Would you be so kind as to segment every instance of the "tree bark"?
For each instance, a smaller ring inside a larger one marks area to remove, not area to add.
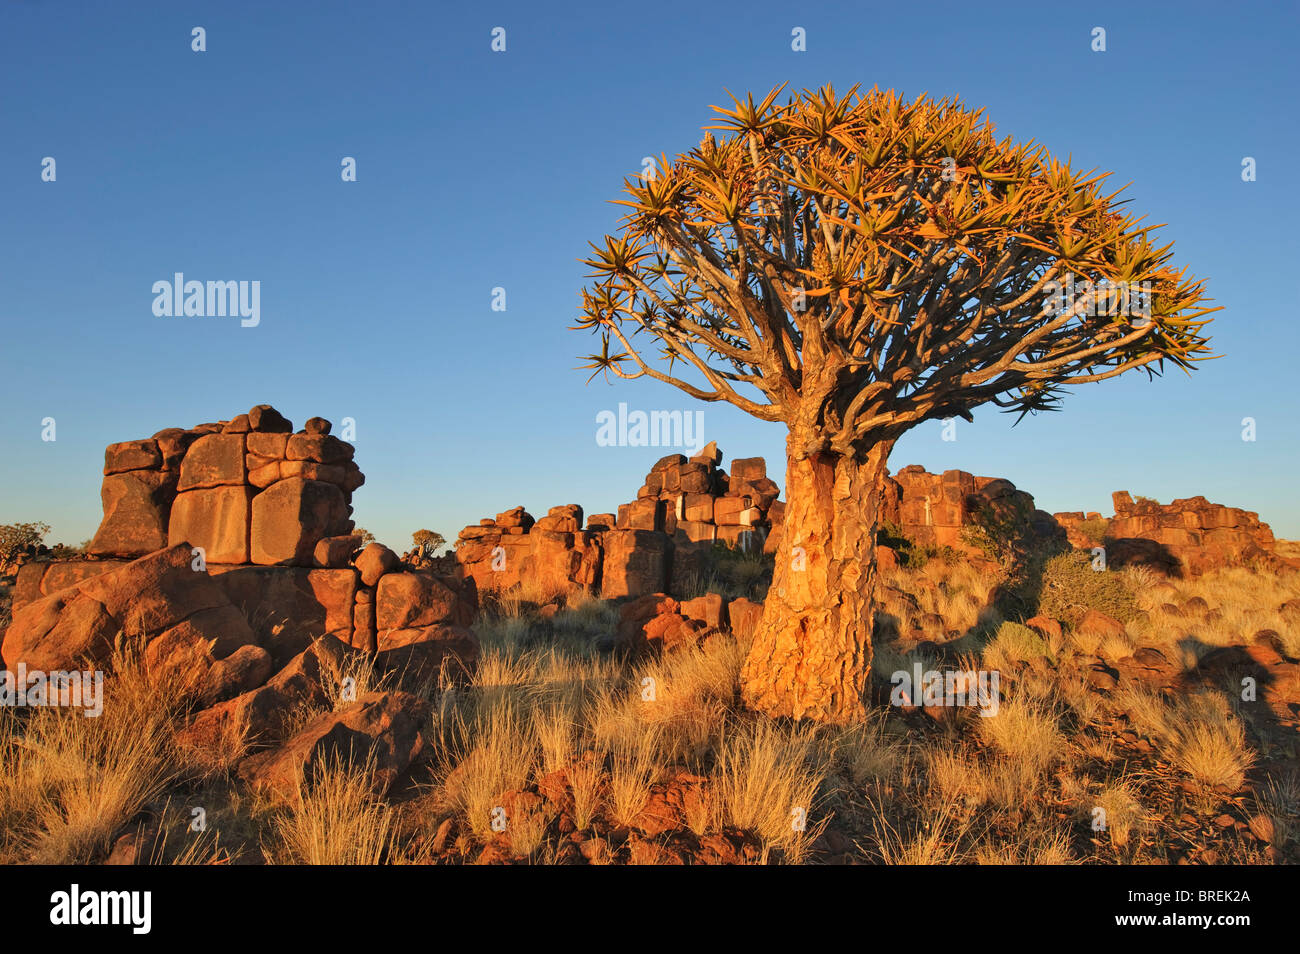
[[[743,698],[749,707],[771,716],[844,724],[865,716],[864,696],[872,657],[873,602],[875,579],[875,537],[892,441],[879,442],[857,458],[821,452],[806,457],[798,450],[806,441],[792,430],[787,445],[786,506],[772,584],[765,603],[764,612],[741,676]]]

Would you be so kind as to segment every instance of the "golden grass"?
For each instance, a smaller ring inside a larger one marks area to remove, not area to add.
[[[1245,775],[1257,758],[1247,743],[1243,724],[1233,711],[1227,697],[1217,692],[1205,691],[1167,700],[1141,689],[1131,688],[1116,694],[1115,707],[1127,712],[1135,728],[1154,739],[1174,766],[1203,787],[1237,791],[1244,782]]]
[[[965,829],[944,811],[934,818],[926,820],[908,832],[899,831],[884,816],[873,821],[880,860],[887,865],[950,865],[962,863],[965,857],[959,848],[959,841]]]
[[[459,811],[471,830],[484,839],[492,834],[493,811],[501,806],[501,795],[523,788],[530,779],[537,756],[537,747],[531,723],[522,711],[507,705],[499,705],[478,715],[474,721],[461,723],[459,734],[462,740],[459,752],[451,752],[455,767],[446,779],[443,793],[447,803]]]
[[[858,787],[891,778],[898,770],[904,755],[904,744],[898,739],[890,736],[886,731],[884,717],[876,716],[864,722],[834,730],[829,740],[830,757],[844,767],[851,783]]]
[[[1083,802],[1087,810],[1086,820],[1098,837],[1107,837],[1118,849],[1127,847],[1134,832],[1141,827],[1145,819],[1145,813],[1138,799],[1133,785],[1127,780],[1119,780],[1103,789],[1091,799],[1091,806]]]
[[[375,797],[369,769],[356,770],[338,758],[318,763],[308,786],[302,786],[292,807],[276,817],[273,822],[274,844],[265,851],[268,862],[286,864],[337,865],[372,865],[384,862],[393,848],[393,829],[391,808]]]
[[[650,792],[650,786],[657,780],[661,767],[658,757],[658,732],[650,727],[630,740],[622,739],[613,749],[608,780],[608,808],[611,819],[618,825],[629,826],[646,805]]]
[[[567,770],[567,776],[574,803],[573,817],[577,830],[587,829],[603,806],[604,774],[602,765],[587,760],[575,764]]]
[[[6,863],[81,864],[100,859],[111,846],[111,839],[149,803],[167,790],[169,784],[183,774],[187,766],[169,743],[185,699],[173,682],[155,682],[146,674],[136,641],[120,642],[113,656],[114,677],[105,681],[102,714],[89,718],[77,709],[43,708],[18,716],[6,710],[0,720],[0,762],[6,769],[0,776],[0,859]]]
[[[994,717],[955,710],[936,722],[886,706],[855,726],[816,728],[770,721],[739,706],[738,677],[748,646],[721,636],[703,646],[630,662],[600,655],[593,647],[617,625],[617,606],[585,595],[520,592],[489,604],[478,624],[483,659],[467,687],[429,687],[434,763],[419,782],[423,817],[408,803],[390,806],[374,798],[362,773],[329,766],[289,809],[249,800],[226,777],[244,749],[234,738],[213,752],[175,751],[169,742],[187,703],[178,686],[150,681],[127,652],[108,686],[105,715],[95,720],[67,711],[0,712],[0,861],[102,861],[115,837],[168,796],[158,861],[223,864],[251,845],[272,862],[357,863],[432,861],[427,813],[456,819],[457,856],[469,859],[489,840],[537,864],[557,860],[563,846],[550,823],[555,808],[525,797],[500,838],[491,816],[510,793],[529,789],[543,774],[560,773],[568,780],[573,825],[594,835],[588,850],[597,861],[614,861],[619,840],[599,837],[637,819],[653,785],[686,770],[706,778],[698,797],[684,799],[685,826],[698,836],[739,828],[759,837],[767,861],[805,862],[826,826],[848,833],[857,859],[912,864],[1027,864],[1165,860],[1162,826],[1177,826],[1153,796],[1190,778],[1202,788],[1198,805],[1223,805],[1258,759],[1227,696],[1210,692],[1168,699],[1132,687],[1101,695],[1088,684],[1084,655],[1117,659],[1150,645],[1188,667],[1216,645],[1243,644],[1259,629],[1273,629],[1295,652],[1296,632],[1277,607],[1300,596],[1300,576],[1225,569],[1198,579],[1166,581],[1139,569],[1122,570],[1142,609],[1122,636],[1105,639],[1069,631],[1058,641],[1005,621],[988,606],[995,584],[966,565],[932,561],[923,568],[887,573],[884,611],[897,617],[902,640],[876,640],[872,669],[885,684],[896,670],[993,668],[1001,672],[1002,702]],[[1264,764],[1252,822],[1278,851],[1293,851],[1300,828],[1300,782]],[[362,659],[327,677],[331,707],[347,703],[339,689],[349,677],[357,695],[385,685]],[[1122,716],[1157,748],[1138,772],[1117,735]],[[186,835],[184,810],[200,801],[212,804],[210,833]],[[1170,615],[1160,607],[1185,605],[1198,596],[1211,608]],[[919,654],[915,629],[945,646]],[[1106,829],[1092,831],[1093,808],[1105,809]],[[547,601],[559,609],[545,620],[532,611]],[[1243,849],[1233,862],[1258,858]]]
[[[716,767],[711,776],[715,827],[730,826],[755,832],[768,848],[779,847],[795,862],[801,857],[811,839],[819,789],[826,776],[826,766],[818,756],[813,730],[799,727],[786,728],[767,721],[734,724],[722,740]]]

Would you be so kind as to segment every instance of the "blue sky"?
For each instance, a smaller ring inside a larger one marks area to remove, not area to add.
[[[232,416],[267,401],[300,424],[309,415],[356,419],[357,459],[369,480],[355,496],[356,520],[396,547],[423,526],[452,538],[462,525],[521,503],[535,513],[571,501],[599,513],[631,498],[661,448],[598,446],[596,416],[604,409],[703,410],[706,430],[728,456],[784,457],[784,429],[650,382],[604,384],[575,369],[595,339],[571,330],[586,269],[576,260],[618,222],[621,183],[649,155],[690,149],[727,90],[872,84],[984,105],[1000,133],[1038,141],[1081,166],[1112,170],[1138,213],[1147,214],[1224,309],[1211,329],[1220,358],[1191,376],[1127,377],[1079,388],[1058,412],[1021,422],[987,408],[946,443],[933,422],[902,439],[890,462],[1008,477],[1049,510],[1109,510],[1112,489],[1164,499],[1194,495],[1258,511],[1280,536],[1299,537],[1296,302],[1297,8],[1294,4],[652,4],[459,4],[75,3],[5,0],[0,8],[0,382],[0,522],[46,520],[53,539],[76,543],[94,533],[104,444]],[[154,317],[152,285],[180,270],[187,278],[261,281],[261,323]],[[357,182],[340,181],[342,157],[356,157]],[[207,29],[207,52],[191,51],[192,27]],[[1089,49],[1094,26],[1107,29],[1107,52]],[[1241,181],[1244,156],[1256,158],[1258,181]],[[57,181],[41,182],[41,160],[55,157]],[[807,52],[791,51],[792,28],[806,29]],[[506,52],[489,49],[495,26],[506,28]],[[1257,420],[1257,440],[1241,441],[1242,418]],[[506,288],[506,311],[491,310],[492,288]],[[45,417],[56,419],[57,441],[40,440]]]

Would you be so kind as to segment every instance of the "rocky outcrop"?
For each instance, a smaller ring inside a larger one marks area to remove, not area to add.
[[[261,686],[325,634],[347,647],[375,654],[402,648],[385,661],[440,672],[453,657],[461,670],[473,667],[479,649],[471,627],[478,609],[474,582],[406,566],[390,549],[352,537],[350,494],[363,482],[350,445],[330,435],[330,422],[313,417],[299,433],[272,407],[261,405],[231,420],[186,430],[168,429],[146,439],[110,445],[105,454],[105,515],[87,559],[26,562],[19,568],[13,595],[14,619],[1,644],[5,664],[52,670],[88,663],[104,667],[118,634],[142,637],[150,669],[176,674],[210,704]],[[153,489],[148,496],[122,490],[127,477]]]
[[[292,424],[270,406],[260,405],[232,419],[187,429],[167,428],[146,439],[111,444],[106,450],[101,493],[104,517],[87,551],[93,557],[133,558],[182,542],[201,548],[208,563],[314,566],[318,542],[352,532],[351,495],[365,480],[353,458],[353,446],[329,434],[330,422],[314,417],[303,430],[293,433]]]
[[[145,660],[156,673],[180,669],[198,683],[206,678],[208,668],[244,646],[257,643],[251,627],[223,590],[206,572],[194,570],[190,548],[178,545],[116,567],[28,603],[16,610],[0,647],[6,668],[24,664],[29,668],[48,671],[65,670],[85,665],[102,669],[108,663],[118,634],[139,635],[145,639]]]
[[[722,454],[713,443],[689,459],[678,453],[656,461],[634,500],[617,508],[617,513],[594,514],[584,521],[583,507],[573,504],[554,507],[538,520],[519,506],[460,531],[455,555],[464,573],[483,590],[506,591],[524,584],[543,592],[560,592],[583,588],[607,598],[631,598],[680,587],[690,573],[701,569],[706,554],[718,543],[747,550],[760,549],[782,511],[777,485],[767,477],[763,458],[736,459],[729,474],[720,468]]]
[[[1202,496],[1178,499],[1163,505],[1152,499],[1140,497],[1135,500],[1128,491],[1116,491],[1112,496],[1116,514],[1108,521],[1099,514],[1059,513],[1054,518],[1069,531],[1071,542],[1080,547],[1104,546],[1108,565],[1119,567],[1132,564],[1145,565],[1172,575],[1198,575],[1219,568],[1256,562],[1275,567],[1287,562],[1274,554],[1275,542],[1271,529],[1252,512],[1212,503]]]
[[[897,529],[907,540],[917,544],[950,547],[960,552],[978,556],[982,551],[972,540],[972,531],[993,525],[1003,538],[1012,541],[1063,539],[1064,535],[1049,514],[1034,507],[1033,497],[1005,479],[976,476],[963,471],[951,470],[938,474],[928,473],[920,465],[909,465],[887,479],[881,513],[882,522]]]
[[[424,725],[428,715],[428,705],[413,695],[401,691],[365,694],[339,711],[322,712],[279,747],[250,756],[240,763],[238,774],[244,781],[282,801],[292,800],[303,787],[310,787],[318,770],[338,766],[368,774],[377,795],[383,795],[398,777],[421,755],[425,746]]]

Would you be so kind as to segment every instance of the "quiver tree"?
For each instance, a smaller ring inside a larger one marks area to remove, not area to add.
[[[892,90],[840,96],[828,87],[777,103],[783,89],[716,109],[720,119],[697,148],[626,184],[628,212],[619,233],[592,247],[593,284],[583,290],[581,327],[600,335],[602,346],[585,367],[627,378],[647,377],[670,384],[703,401],[727,401],[762,419],[787,425],[786,509],[773,582],[741,682],[748,705],[769,714],[845,723],[859,716],[871,658],[875,533],[888,456],[900,434],[928,420],[964,417],[984,403],[1022,414],[1055,409],[1066,385],[1092,382],[1139,370],[1156,377],[1167,362],[1186,370],[1208,355],[1204,285],[1171,266],[1172,246],[1153,243],[1152,228],[1121,211],[1123,203],[1101,189],[1108,175],[1076,172],[1038,146],[997,139],[988,120],[954,100],[904,102]]]
[[[429,558],[433,557],[437,550],[446,544],[445,538],[439,533],[425,529],[421,529],[412,534],[413,541],[422,556]]]

